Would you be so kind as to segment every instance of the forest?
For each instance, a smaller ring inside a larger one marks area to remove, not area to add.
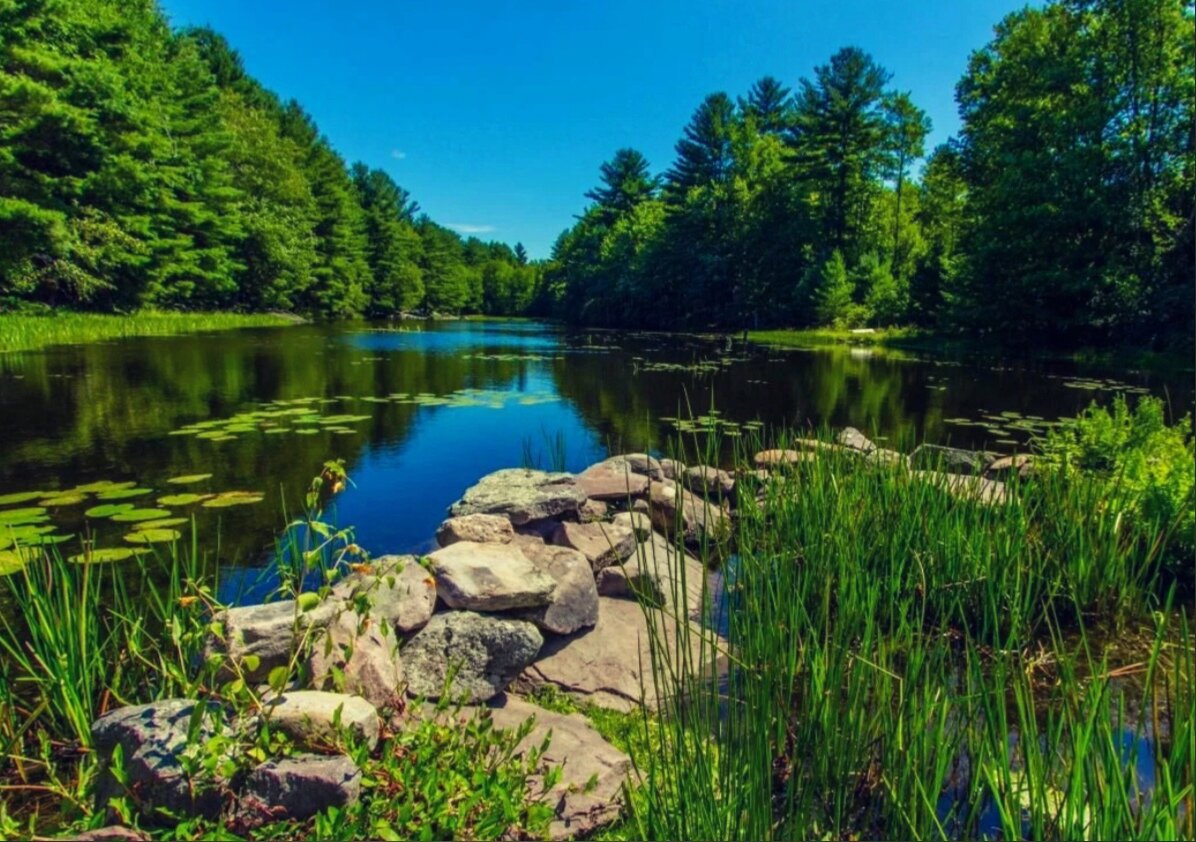
[[[126,312],[140,308],[294,312],[317,318],[384,318],[410,312],[525,314],[599,326],[734,330],[773,327],[909,326],[1014,344],[1126,346],[1184,352],[1192,348],[1196,277],[1193,229],[1196,204],[1196,35],[1192,3],[1185,0],[1063,0],[1016,12],[996,24],[992,41],[972,55],[955,91],[962,123],[958,136],[927,150],[930,120],[885,68],[859,47],[844,47],[793,86],[766,75],[740,97],[714,92],[698,105],[665,172],[655,172],[643,153],[623,147],[604,163],[584,210],[543,261],[529,261],[524,247],[464,238],[431,220],[388,174],[363,162],[348,166],[298,102],[281,100],[248,75],[225,39],[209,29],[173,30],[154,0],[6,0],[0,14],[0,309],[51,307]]]
[[[676,145],[676,159],[664,173],[655,174],[642,153],[626,147],[602,164],[600,184],[585,195],[592,203],[555,245],[541,308],[591,324],[705,328],[919,326],[1018,343],[1117,344],[1158,349],[1192,348],[1194,284],[1194,45],[1193,4],[1181,0],[1067,0],[1013,13],[997,25],[992,42],[973,54],[955,92],[963,127],[956,138],[928,151],[929,119],[886,69],[859,47],[843,47],[792,89],[771,76],[760,78],[742,98],[716,91],[701,102]]]
[[[0,309],[49,307],[124,312],[142,307],[186,310],[291,311],[315,317],[387,317],[404,311],[520,313],[530,300],[536,273],[521,247],[462,237],[421,214],[418,204],[381,169],[345,162],[298,102],[281,100],[246,73],[239,57],[219,34],[205,28],[173,31],[154,0],[3,0],[0,4]]]

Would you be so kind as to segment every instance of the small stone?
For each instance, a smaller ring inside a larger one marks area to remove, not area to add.
[[[605,520],[609,511],[609,507],[607,503],[601,500],[589,499],[579,508],[579,518],[582,523],[588,523],[599,522]]]
[[[313,751],[327,750],[336,746],[339,740],[338,725],[366,744],[371,751],[376,746],[379,736],[379,720],[376,707],[361,697],[316,690],[287,691],[266,704],[266,714],[272,727],[288,735],[298,745]]]
[[[438,550],[428,556],[440,599],[451,608],[492,612],[518,608],[532,608],[548,604],[556,583],[541,571],[513,544],[483,544],[461,541]]]
[[[644,541],[651,537],[653,530],[650,518],[643,512],[622,512],[615,515],[612,519],[612,524],[632,530],[636,537],[637,541]]]
[[[422,566],[414,556],[384,555],[372,561],[373,572],[355,572],[338,582],[333,589],[333,597],[345,603],[364,597],[369,604],[369,614],[380,621],[388,623],[404,634],[412,632],[426,624],[434,610],[437,594],[436,581],[429,571]]]
[[[754,462],[757,468],[769,468],[795,464],[814,458],[813,454],[805,453],[790,449],[772,449],[759,452],[754,457]]]
[[[595,464],[577,476],[577,484],[591,499],[604,500],[624,500],[630,497],[642,496],[647,490],[649,480],[647,476],[633,471],[626,460],[616,458]]]
[[[464,696],[466,701],[485,701],[505,689],[513,679],[535,659],[543,643],[543,638],[536,626],[527,621],[501,618],[465,611],[453,611],[437,615],[407,643],[402,652],[408,680],[408,695],[436,700],[446,693],[454,699]],[[445,687],[451,673],[452,681]]]
[[[344,610],[326,629],[315,636],[308,668],[312,689],[332,691],[360,696],[379,708],[393,707],[400,698],[399,688],[403,680],[402,666],[398,651],[398,637],[394,629],[374,620],[371,615],[363,616],[352,610]]]
[[[508,543],[514,534],[510,519],[503,515],[483,514],[472,514],[447,519],[442,523],[437,532],[436,538],[439,546],[444,547],[460,541],[468,541],[478,543]]]
[[[847,427],[840,431],[836,439],[838,443],[848,448],[867,454],[877,450],[876,445],[857,429],[853,427]]]
[[[301,754],[260,764],[249,774],[238,807],[238,813],[243,822],[251,826],[284,820],[303,821],[328,808],[349,806],[359,800],[361,788],[361,771],[350,758],[344,755],[328,756]]]
[[[552,542],[559,546],[568,547],[582,553],[595,573],[602,568],[621,561],[634,553],[636,544],[635,534],[632,530],[613,523],[607,524],[577,524],[565,522],[558,525],[552,536]]]
[[[309,610],[302,610],[293,599],[278,602],[232,608],[216,614],[213,621],[223,628],[223,639],[210,634],[205,645],[205,661],[217,656],[223,656],[239,665],[241,674],[249,683],[264,683],[274,668],[289,666],[301,641],[309,631],[327,626],[336,612],[334,606],[326,601]],[[232,664],[224,663],[218,673],[222,681],[239,677]],[[250,656],[257,659],[256,664],[246,662]]]

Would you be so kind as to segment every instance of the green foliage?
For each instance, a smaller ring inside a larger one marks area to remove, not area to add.
[[[813,295],[815,310],[819,323],[839,327],[847,325],[850,321],[853,310],[853,297],[854,285],[849,277],[841,252],[835,250],[824,264],[819,274]]]
[[[4,3],[0,10],[0,214],[0,301],[122,311],[148,306],[181,309],[289,310],[322,317],[387,316],[432,307],[457,311],[481,308],[480,271],[470,275],[457,235],[440,228],[435,237],[456,241],[434,270],[444,283],[425,294],[422,238],[413,226],[418,206],[382,172],[359,165],[352,173],[297,102],[284,104],[245,73],[240,58],[219,35],[206,28],[172,32],[154,0]],[[527,305],[537,273],[503,246],[490,256],[520,269],[515,291],[491,303],[505,314]]]
[[[1164,407],[1159,399],[1144,395],[1131,410],[1124,396],[1118,394],[1110,410],[1092,403],[1081,415],[1049,433],[1042,447],[1047,457],[1068,470],[1103,478],[1113,491],[1107,513],[1110,517],[1130,516],[1137,528],[1151,535],[1161,530],[1172,531],[1173,560],[1177,570],[1186,570],[1190,579],[1192,558],[1196,548],[1196,504],[1196,456],[1189,418],[1185,415],[1175,425],[1166,425]]]

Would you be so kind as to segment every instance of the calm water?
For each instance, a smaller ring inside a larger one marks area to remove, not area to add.
[[[776,351],[717,338],[578,332],[525,322],[446,322],[400,332],[362,326],[308,326],[114,342],[0,356],[0,493],[70,488],[95,481],[132,482],[151,491],[126,502],[150,508],[161,495],[239,490],[263,492],[263,503],[222,509],[166,505],[172,516],[195,514],[205,546],[226,566],[252,567],[263,563],[284,520],[284,498],[293,510],[324,459],[344,457],[355,485],[338,498],[337,520],[356,527],[359,542],[373,553],[425,550],[448,505],[482,474],[529,462],[577,470],[615,450],[661,450],[676,430],[675,418],[706,414],[714,404],[724,432],[749,432],[755,424],[854,425],[898,443],[919,440],[1013,449],[1054,418],[1073,415],[1091,400],[1110,400],[1113,387],[1164,394],[1182,412],[1192,407],[1191,372],[1167,376],[1081,368],[1069,363],[1020,363],[917,357],[855,349]],[[48,512],[59,534],[95,534],[98,545],[119,546],[131,526],[82,517],[91,500]],[[168,484],[169,477],[211,472],[212,478],[187,487]],[[76,553],[77,538],[62,546]]]

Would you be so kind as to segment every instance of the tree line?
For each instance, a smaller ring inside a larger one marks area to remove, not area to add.
[[[1065,0],[1013,13],[997,24],[993,41],[973,54],[955,92],[963,127],[958,136],[926,153],[931,122],[884,68],[860,48],[844,47],[791,89],[772,77],[761,78],[741,99],[719,92],[706,97],[685,127],[671,168],[658,175],[635,149],[620,149],[600,169],[600,184],[585,195],[592,203],[555,244],[536,308],[587,324],[663,327],[854,326],[919,325],[1023,342],[1123,342],[1158,348],[1191,347],[1193,338],[1196,75],[1193,5],[1185,0]]]
[[[380,169],[344,162],[297,101],[284,102],[246,73],[239,57],[220,35],[208,29],[173,31],[154,0],[0,0],[0,307],[45,305],[121,311],[146,306],[181,309],[287,310],[325,317],[384,317],[407,311],[518,313],[528,308],[539,274],[521,247],[463,237],[427,218],[409,194]]]

